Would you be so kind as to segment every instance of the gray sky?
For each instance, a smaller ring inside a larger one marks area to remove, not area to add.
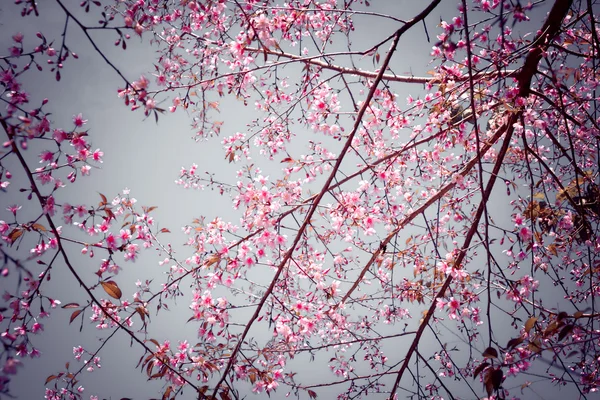
[[[168,238],[180,259],[185,259],[191,251],[181,245],[187,238],[178,229],[203,214],[208,221],[219,215],[235,221],[240,216],[232,208],[228,198],[210,190],[200,191],[186,190],[174,184],[180,168],[196,163],[201,171],[207,171],[228,182],[235,183],[237,166],[225,161],[219,137],[199,142],[193,142],[190,116],[181,110],[174,114],[162,114],[157,125],[152,117],[144,118],[141,112],[129,111],[116,96],[123,83],[82,36],[77,27],[71,24],[67,35],[69,48],[79,54],[79,60],[67,60],[60,83],[55,81],[51,72],[31,73],[25,84],[31,94],[33,104],[45,97],[51,98],[52,120],[55,127],[70,127],[72,116],[83,112],[94,148],[101,148],[105,153],[103,166],[60,193],[59,202],[67,201],[72,204],[92,204],[100,199],[99,192],[110,198],[127,187],[140,204],[159,207],[152,213],[159,225],[171,229]],[[21,399],[43,398],[45,378],[61,369],[65,362],[77,365],[72,355],[73,346],[82,345],[90,350],[99,346],[108,333],[95,331],[93,325],[85,323],[81,334],[79,319],[69,326],[70,310],[57,310],[44,324],[44,334],[34,339],[44,356],[34,362],[28,360],[12,383],[12,392]],[[148,382],[144,373],[134,369],[142,353],[136,345],[131,348],[127,337],[118,333],[102,351],[102,368],[91,374],[85,372],[81,380],[86,389],[84,399],[95,393],[101,398],[130,397],[137,400],[159,396],[163,385],[160,381]],[[18,18],[19,7],[9,3],[2,4],[0,46],[1,53],[9,47],[12,33],[23,32],[26,42],[33,43],[36,30],[59,43],[65,16],[53,1],[40,2],[41,17]],[[94,32],[93,36],[106,56],[132,81],[151,70],[156,56],[154,48],[136,38],[129,39],[127,51],[123,51],[113,45],[114,37],[111,33]],[[161,342],[166,339],[194,342],[197,325],[184,323],[190,316],[188,297],[184,297],[168,312],[152,315],[151,335]],[[422,27],[415,27],[402,41],[393,62],[394,72],[421,75],[428,70],[429,54],[432,44],[425,41]],[[165,268],[157,263],[163,259],[151,250],[142,252],[136,263],[122,263],[123,269],[117,278],[125,297],[134,293],[136,280],[144,278],[162,281]],[[250,100],[248,108],[235,99],[223,98],[220,106],[223,125],[222,136],[245,130],[247,123],[258,116]],[[47,292],[64,303],[85,301],[84,294],[67,271],[58,268],[54,268]],[[390,22],[373,24],[367,17],[356,17],[357,34],[353,35],[353,44],[360,50],[388,36],[398,27]],[[323,353],[311,364],[308,355],[300,356],[291,366],[307,381],[321,382],[331,353]],[[375,8],[404,19],[412,17],[423,6],[422,2],[403,0],[391,2],[372,2]],[[78,270],[93,285],[99,261],[79,254],[80,245],[68,245]],[[440,13],[455,14],[455,2],[445,1],[439,12],[427,19],[427,28],[434,43]],[[400,98],[422,94],[422,87],[405,85],[394,87]],[[335,386],[318,392],[321,399],[329,398],[337,392]],[[265,172],[276,174],[278,166],[257,158],[265,167]],[[37,155],[34,147],[27,154],[33,166]],[[472,385],[481,396],[485,392],[477,380]],[[2,194],[2,205],[18,201]],[[283,398],[287,391],[279,390],[271,398]],[[297,132],[307,137],[298,143],[312,139],[310,132]],[[78,1],[64,1],[75,11]],[[438,345],[429,332],[426,343]],[[415,310],[411,324],[418,322],[419,313]],[[182,398],[195,398],[188,389]],[[300,146],[293,149],[302,155],[306,150]],[[2,206],[0,219],[7,217]],[[12,184],[16,186],[20,181],[17,175]],[[240,322],[248,319],[242,312]],[[15,282],[6,280],[7,287]]]

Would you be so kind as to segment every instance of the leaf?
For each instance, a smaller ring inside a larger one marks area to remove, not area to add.
[[[103,288],[108,295],[116,299],[120,299],[122,295],[122,293],[120,289],[117,284],[113,281],[103,281],[101,282],[100,282]]]
[[[69,324],[70,323],[72,323],[77,317],[77,316],[83,312],[83,310],[77,310],[73,312],[70,318]]]
[[[506,346],[507,350],[509,350],[509,351],[513,349],[524,341],[525,340],[521,337],[517,337],[519,338],[513,338],[509,340]]]
[[[558,336],[558,341],[562,341],[573,329],[574,328],[574,324],[568,324],[562,328]]]
[[[530,342],[528,346],[528,349],[533,352],[537,354],[542,352],[543,350],[542,346],[541,348],[541,343],[539,339],[537,339],[535,340]]]
[[[317,397],[317,393],[312,390],[308,390],[308,394],[310,399],[316,399]]]
[[[498,358],[498,353],[496,349],[492,347],[488,347],[482,354],[484,358]]]
[[[73,308],[78,308],[79,306],[79,304],[77,303],[68,303],[62,306],[60,307],[64,309]]]
[[[536,317],[530,317],[526,322],[524,326],[525,330],[525,332],[529,333],[533,327],[534,327],[536,322],[539,319]]]
[[[144,307],[140,306],[135,308],[137,309],[136,310],[140,316],[143,322],[145,322],[146,311],[145,311]]]
[[[577,319],[582,317],[584,314],[584,312],[582,311],[578,311],[574,313],[573,317]]]
[[[47,229],[42,225],[38,223],[34,223],[32,226],[33,229],[39,231],[43,232],[47,232]]]
[[[55,375],[51,375],[47,377],[45,381],[45,385],[52,381],[53,380],[57,378],[57,376]]]
[[[498,390],[502,382],[503,377],[503,373],[501,369],[497,368],[498,369],[489,369],[485,376],[484,382],[488,396],[491,396],[494,390]]]
[[[8,238],[12,244],[13,243],[23,234],[23,232],[20,228],[15,228],[8,236]]]
[[[229,395],[229,390],[227,389],[219,393],[221,400],[231,400],[231,397]]]
[[[108,203],[107,200],[106,196],[101,193],[99,193],[100,196],[102,200],[102,204],[104,205]]]
[[[214,254],[216,255],[212,255],[205,263],[205,266],[208,267],[220,261],[221,259],[221,258],[220,254]]]
[[[569,317],[568,313],[564,312],[566,311],[561,311],[557,316],[557,320],[559,321],[563,321],[562,320]]]
[[[494,386],[494,389],[498,390],[500,388],[503,378],[503,372],[501,368],[497,368],[499,369],[492,370],[492,382]]]
[[[490,365],[490,363],[488,363],[487,361],[482,363],[474,370],[473,374],[475,375],[472,377],[476,378],[486,367]]]
[[[172,232],[170,230],[166,228],[163,228],[159,231],[162,233],[168,233]]]
[[[575,350],[573,351],[572,351],[566,355],[566,358],[569,358],[574,356],[578,354],[580,352],[576,350]]]
[[[551,322],[544,330],[543,333],[544,337],[546,337],[549,335],[553,335],[557,330],[563,326],[562,322],[558,320]]]
[[[492,375],[492,370],[491,370],[489,371],[488,371],[484,378],[484,383],[488,396],[491,396],[493,392],[493,385],[491,377]]]
[[[173,389],[172,386],[168,386],[164,393],[163,392],[162,400],[164,400],[168,399]]]
[[[146,372],[150,380],[151,378],[152,380],[152,371],[154,364],[154,362],[149,362],[146,368]]]

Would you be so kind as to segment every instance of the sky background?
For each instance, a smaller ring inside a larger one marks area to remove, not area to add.
[[[207,171],[229,182],[235,182],[236,165],[226,162],[219,137],[195,143],[190,116],[182,111],[161,115],[158,123],[139,112],[131,112],[117,96],[117,88],[123,87],[123,82],[92,48],[76,25],[70,24],[67,33],[67,43],[79,56],[78,60],[69,59],[65,64],[60,82],[56,82],[48,67],[41,73],[30,73],[26,84],[34,105],[46,97],[51,99],[52,121],[54,127],[71,128],[73,115],[83,112],[94,148],[104,150],[104,164],[60,193],[58,202],[67,201],[72,204],[92,204],[100,199],[99,192],[110,198],[127,187],[140,204],[158,207],[152,215],[160,225],[171,230],[169,240],[182,260],[191,252],[180,245],[188,238],[178,229],[203,214],[208,221],[218,215],[231,220],[238,218],[228,199],[211,190],[200,191],[186,190],[174,184],[181,168],[196,163],[201,171]],[[72,355],[73,346],[80,345],[92,349],[100,345],[107,332],[95,332],[93,325],[83,324],[83,334],[79,332],[79,320],[69,326],[70,310],[56,310],[50,319],[44,321],[45,333],[36,338],[35,346],[44,353],[41,359],[26,363],[12,383],[12,392],[21,399],[43,398],[45,377],[60,370],[66,361],[77,364]],[[138,347],[131,348],[127,336],[117,334],[102,352],[102,368],[82,378],[88,399],[91,393],[109,399],[129,397],[137,400],[160,396],[163,382],[148,382],[144,373],[134,369],[142,353]],[[20,8],[7,1],[0,6],[0,53],[4,54],[11,45],[11,34],[23,32],[26,43],[35,43],[35,32],[40,31],[59,42],[66,18],[54,1],[39,1],[41,17],[20,18]],[[155,49],[135,37],[129,40],[126,52],[114,46],[114,33],[92,32],[93,37],[104,53],[131,82],[151,70],[156,58]],[[402,39],[392,64],[395,73],[422,75],[428,70],[432,43],[426,43],[423,27],[416,27]],[[175,308],[152,319],[151,330],[159,341],[169,338],[173,341],[187,339],[193,344],[197,327],[185,323],[189,317],[188,301],[184,297]],[[126,298],[134,292],[136,279],[158,277],[165,271],[158,263],[161,259],[154,251],[143,251],[136,263],[122,263],[123,270],[117,278]],[[221,100],[222,137],[246,129],[246,124],[257,116],[252,105],[245,107],[235,99],[225,98]],[[352,43],[359,49],[364,49],[388,36],[399,27],[394,24],[356,16],[355,21],[357,30]],[[81,290],[72,277],[57,264],[53,271],[51,284],[46,287],[47,293],[65,302],[84,302]],[[408,0],[372,1],[372,8],[405,19],[411,18],[425,6],[423,2]],[[91,284],[100,260],[78,255],[81,246],[68,245],[78,270],[90,272],[85,275]],[[429,33],[434,43],[440,17],[456,14],[456,1],[443,1],[442,6],[426,20]],[[422,94],[422,87],[415,85],[397,86],[399,98]],[[295,364],[298,371],[313,371],[316,380],[320,370],[303,358]],[[6,218],[4,206],[18,201],[2,193],[0,219]],[[36,164],[37,150],[34,144],[27,154],[30,165]],[[65,0],[65,5],[81,16],[77,1]],[[335,393],[335,388],[318,393],[324,400]],[[22,178],[16,172],[12,184],[18,186]],[[281,390],[271,398],[283,398],[286,392]],[[193,398],[192,392],[188,391],[182,398]],[[546,10],[541,8],[537,11],[541,19]],[[483,394],[479,382],[472,385]],[[8,279],[2,285],[15,284]]]

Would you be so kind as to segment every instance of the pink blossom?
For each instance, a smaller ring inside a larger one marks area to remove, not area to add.
[[[73,123],[74,123],[76,127],[81,127],[88,122],[86,121],[88,120],[84,120],[82,114],[80,113],[73,117]]]

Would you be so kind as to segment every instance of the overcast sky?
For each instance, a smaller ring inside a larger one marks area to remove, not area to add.
[[[159,207],[153,214],[159,225],[171,229],[170,240],[182,260],[189,255],[190,250],[180,245],[187,239],[178,229],[203,214],[209,220],[219,215],[227,219],[238,219],[227,198],[209,190],[201,191],[186,190],[174,184],[181,168],[197,163],[200,171],[208,171],[229,182],[235,182],[236,166],[225,161],[219,137],[197,143],[192,139],[191,118],[183,112],[161,115],[158,123],[139,112],[130,112],[117,97],[117,89],[124,84],[93,49],[75,25],[70,24],[67,37],[69,48],[80,56],[78,60],[69,59],[62,72],[62,81],[56,82],[48,67],[41,73],[30,73],[25,85],[31,94],[33,104],[46,97],[51,99],[52,121],[55,127],[70,127],[73,114],[83,113],[93,146],[104,151],[104,163],[88,177],[60,193],[60,202],[91,204],[99,201],[99,192],[111,198],[127,187],[140,204]],[[70,310],[59,310],[45,322],[45,333],[36,338],[35,346],[41,349],[44,357],[34,362],[28,361],[13,381],[12,392],[21,399],[43,398],[45,378],[61,369],[67,361],[76,364],[72,354],[72,346],[81,345],[92,349],[100,345],[107,332],[96,332],[91,324],[83,324],[83,334],[79,332],[79,322],[69,325]],[[102,368],[81,378],[87,395],[96,394],[103,398],[130,397],[137,400],[160,396],[162,381],[147,382],[144,373],[134,369],[142,353],[135,345],[132,349],[126,336],[117,334],[102,352]],[[0,53],[5,54],[11,43],[10,35],[20,31],[30,43],[35,41],[35,32],[40,31],[59,42],[66,17],[53,1],[44,1],[39,4],[41,16],[22,19],[18,14],[21,8],[8,2],[2,4],[0,46]],[[156,57],[154,48],[136,38],[129,40],[126,52],[114,46],[114,34],[94,31],[93,36],[106,56],[132,81],[151,70]],[[428,69],[429,54],[432,44],[426,42],[423,29],[418,27],[401,40],[393,65],[396,73],[425,74]],[[159,341],[187,339],[194,344],[196,327],[185,323],[190,316],[187,299],[181,299],[176,308],[153,319],[151,331]],[[160,277],[164,270],[158,263],[161,259],[154,251],[145,251],[135,263],[121,264],[124,268],[119,277],[119,284],[125,296],[132,296],[137,279]],[[257,116],[253,106],[244,107],[238,100],[226,98],[219,105],[224,121],[222,136],[245,130],[245,125]],[[390,35],[398,27],[388,21],[383,23],[357,17],[354,45],[361,49]],[[65,303],[86,301],[82,292],[68,272],[55,268],[46,292]],[[416,15],[424,3],[410,0],[374,2],[373,6],[404,20]],[[92,285],[99,260],[77,255],[81,249],[77,246],[68,245],[78,270],[90,272],[84,275]],[[440,15],[455,15],[455,1],[444,1],[438,12],[427,19],[428,30],[434,42]],[[422,87],[413,85],[400,87],[398,91],[400,98],[422,94]],[[19,201],[2,194],[0,219],[6,218],[4,206]],[[311,364],[297,363],[297,370],[318,370]],[[64,0],[68,7],[78,12],[78,0]],[[323,400],[331,397],[335,387],[318,393]],[[37,155],[34,148],[28,153],[33,166]],[[281,398],[286,394],[282,389],[271,398]],[[19,185],[18,174],[12,184]],[[190,390],[185,398],[194,398]],[[473,385],[483,393],[478,382]]]

